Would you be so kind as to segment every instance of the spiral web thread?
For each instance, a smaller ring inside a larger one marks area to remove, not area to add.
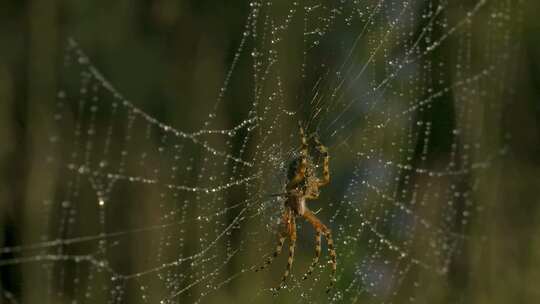
[[[475,198],[480,176],[490,171],[505,153],[504,141],[494,126],[500,123],[507,77],[511,77],[510,59],[517,46],[511,44],[520,12],[513,1],[403,1],[377,0],[369,1],[297,1],[278,5],[271,2],[252,1],[241,38],[212,111],[198,131],[184,131],[151,115],[121,94],[84,52],[74,39],[69,39],[63,66],[67,81],[59,90],[53,119],[60,127],[50,135],[50,143],[58,148],[47,159],[56,178],[56,192],[35,206],[43,212],[42,241],[1,248],[0,268],[24,266],[47,282],[42,290],[49,302],[122,303],[210,303],[224,298],[245,303],[273,302],[273,292],[286,265],[278,258],[265,272],[253,272],[272,252],[278,232],[283,198],[268,195],[282,192],[287,163],[298,150],[297,121],[303,121],[330,150],[332,182],[310,206],[333,231],[338,260],[337,281],[333,291],[326,296],[328,249],[324,243],[319,263],[308,280],[301,280],[313,257],[315,231],[305,222],[298,220],[298,245],[289,284],[276,295],[292,302],[386,303],[421,302],[424,289],[446,280],[453,263],[469,240],[470,221],[485,216]],[[245,99],[246,116],[232,125],[224,122],[223,115],[239,64],[250,63],[252,78],[240,80],[249,84]],[[295,52],[302,56],[300,65],[288,67],[286,58]],[[303,93],[293,92],[287,82],[292,74],[301,85]],[[11,290],[1,289],[0,294],[6,302],[18,302]],[[288,48],[290,39],[300,39],[302,47]]]

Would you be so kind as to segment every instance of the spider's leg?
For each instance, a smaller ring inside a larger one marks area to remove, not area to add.
[[[255,272],[261,271],[263,270],[270,265],[277,256],[281,253],[286,237],[287,239],[287,234],[284,230],[282,233],[281,231],[279,238],[278,243],[274,252],[271,256],[269,256],[265,262],[265,263],[255,270]]]
[[[299,121],[298,124],[298,128],[300,131],[300,135],[302,142],[302,146],[304,146],[307,150],[307,140],[306,133],[304,131],[304,127],[302,127],[302,122]]]
[[[327,230],[327,232],[325,236],[327,240],[328,247],[331,260],[332,273],[331,280],[326,292],[329,293],[335,284],[336,280],[337,262],[337,258],[334,246],[332,235],[330,230]]]
[[[321,253],[321,230],[317,230],[316,232],[315,239],[315,256],[306,274],[305,273],[302,280],[306,280],[312,273],[316,265],[318,264]]]
[[[289,230],[290,237],[289,250],[289,255],[287,263],[287,267],[285,272],[282,278],[282,280],[278,288],[277,287],[278,291],[285,283],[291,271],[293,262],[294,261],[294,257],[296,242],[297,235],[296,234],[296,223],[295,218],[296,217],[292,216],[290,221]]]
[[[337,260],[337,256],[335,251],[334,244],[331,231],[309,210],[305,210],[303,215],[312,225],[316,231],[322,231],[327,241],[329,253],[331,259],[331,263],[332,271],[331,280],[327,292],[331,290],[336,281]]]
[[[301,122],[299,122],[299,131],[301,139],[301,153],[303,156],[307,156],[308,154],[308,140],[306,136],[303,128]]]
[[[317,149],[321,154],[323,158],[323,177],[318,183],[318,187],[322,187],[326,185],[330,182],[329,159],[329,155],[327,147],[322,144],[317,137],[314,137],[314,141]]]
[[[284,211],[283,216],[281,222],[283,224],[284,228],[281,232],[279,238],[278,243],[274,252],[271,256],[268,257],[264,264],[255,270],[255,272],[261,271],[262,270],[269,266],[273,261],[281,252],[286,238],[287,238],[288,232],[288,225],[290,217],[290,210],[286,209],[288,210]]]

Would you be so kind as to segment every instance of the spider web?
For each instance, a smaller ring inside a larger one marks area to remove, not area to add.
[[[514,71],[510,62],[519,47],[510,43],[519,26],[520,13],[514,1],[405,1],[377,0],[369,1],[340,1],[252,2],[221,87],[209,88],[218,92],[212,107],[200,115],[205,117],[196,130],[177,127],[178,123],[157,117],[120,92],[73,38],[67,42],[62,73],[63,79],[54,107],[56,128],[49,137],[54,150],[46,159],[55,191],[40,203],[40,238],[21,245],[0,248],[0,268],[19,272],[24,292],[1,289],[2,299],[8,303],[31,297],[26,292],[52,303],[229,303],[297,302],[306,303],[349,303],[458,302],[469,272],[467,250],[479,238],[474,229],[486,215],[480,196],[506,150],[501,114],[511,91],[505,86]],[[320,265],[307,281],[301,279],[314,254],[314,230],[301,219],[292,277],[279,295],[272,294],[285,268],[286,250],[265,272],[254,272],[275,247],[283,201],[271,194],[283,192],[287,165],[298,151],[300,141],[297,126],[299,120],[319,136],[330,152],[331,184],[321,190],[321,197],[308,205],[333,232],[338,256],[337,284],[331,294],[324,293],[331,275],[325,243]],[[240,86],[245,86],[241,98],[230,94]],[[198,107],[187,100],[180,100],[187,107]]]

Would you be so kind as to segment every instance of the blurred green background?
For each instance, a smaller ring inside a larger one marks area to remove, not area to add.
[[[209,113],[214,113],[219,92],[241,40],[250,5],[240,1],[182,1],[178,0],[110,1],[3,0],[0,4],[0,164],[2,171],[0,187],[0,303],[71,303],[72,298],[87,303],[106,303],[111,289],[107,276],[74,284],[92,291],[90,297],[84,297],[85,292],[69,290],[72,283],[62,283],[65,289],[59,296],[59,282],[47,282],[51,277],[88,278],[87,270],[61,269],[36,269],[35,263],[1,264],[19,256],[11,250],[1,250],[24,244],[39,244],[48,233],[53,239],[62,216],[52,209],[44,213],[43,201],[49,198],[55,203],[61,201],[56,194],[68,184],[61,173],[52,172],[46,160],[51,155],[61,158],[69,154],[51,148],[50,135],[56,127],[52,120],[59,91],[71,77],[63,66],[67,37],[74,37],[95,65],[126,98],[157,119],[185,132],[202,130]],[[537,303],[540,298],[540,155],[540,23],[536,14],[540,9],[540,1],[492,1],[487,3],[508,3],[514,18],[503,25],[516,27],[509,38],[512,51],[492,49],[494,54],[500,51],[512,57],[508,61],[516,75],[509,76],[494,74],[489,77],[504,79],[505,96],[512,100],[501,100],[501,110],[485,110],[484,116],[500,115],[497,133],[507,135],[508,153],[476,177],[474,201],[484,209],[468,228],[469,241],[446,282],[421,281],[421,287],[414,292],[418,303]],[[107,232],[153,226],[164,212],[152,209],[160,191],[142,194],[134,190],[131,194],[122,196],[117,210],[106,213],[118,227],[110,226]],[[247,82],[253,77],[249,63],[240,62],[234,73],[214,128],[235,126],[248,117]],[[258,298],[250,280],[261,278],[249,275],[237,282],[220,289],[202,303],[263,302],[301,302],[299,295],[289,294],[281,298]],[[283,109],[297,109],[302,92],[309,91],[286,62],[281,64],[285,95]],[[132,273],[154,267],[144,263],[147,252],[127,248],[125,255],[111,256],[111,260],[141,260],[125,267]],[[289,137],[289,132],[295,132],[296,121],[292,119],[280,122],[280,130],[268,141],[274,143],[281,136],[294,145],[297,137]],[[275,245],[245,243],[236,239],[246,251],[252,250],[250,263],[255,263]],[[77,220],[75,236],[95,234],[99,213],[94,213],[85,228],[84,215]],[[218,198],[217,211],[222,209],[231,201],[246,201],[250,193],[263,192],[252,189]],[[337,181],[346,179],[338,170],[345,170],[350,156],[335,147]],[[240,151],[241,142],[229,142],[218,138],[209,140],[212,146]],[[332,64],[334,52],[323,50],[310,59]],[[223,271],[225,278],[232,276],[246,265],[236,261]],[[136,234],[129,244],[151,242],[153,236]],[[234,172],[230,163],[220,167],[211,161],[212,172]],[[125,294],[120,302],[131,303],[144,302],[139,295]],[[173,299],[181,303],[191,303],[199,298],[195,293]],[[283,20],[287,3],[277,2],[275,14]],[[212,210],[186,210],[189,217],[209,215]],[[286,56],[293,66],[302,60],[292,51]],[[90,204],[86,194],[80,194],[81,211]],[[155,147],[130,147],[150,150],[160,145],[160,135],[153,135]],[[156,298],[151,291],[149,302],[168,292],[150,286],[155,289]],[[310,260],[311,247],[305,245],[301,259]],[[240,228],[245,238],[254,227],[246,224]],[[183,248],[188,252],[197,246],[189,238]],[[198,158],[198,149],[186,147],[186,154]],[[354,126],[346,136],[360,135],[360,126]],[[341,190],[337,186],[328,191],[327,198],[337,195]],[[281,48],[296,50],[295,42],[287,42]],[[415,1],[419,8],[438,1]],[[257,235],[257,241],[273,237],[272,233]],[[145,201],[132,215],[133,202]],[[460,5],[470,7],[477,1],[459,1]],[[68,123],[59,130],[69,133],[72,126]],[[156,156],[150,156],[149,167],[155,167]],[[285,268],[280,262],[274,270],[279,273]],[[194,174],[184,180],[200,182]],[[394,301],[404,303],[407,299],[399,295]],[[301,22],[290,27],[302,31]],[[106,121],[105,117],[98,117],[96,125]],[[330,106],[322,104],[321,109],[331,112]],[[489,119],[475,115],[475,122]],[[448,134],[443,134],[439,141],[449,140]],[[346,298],[341,301],[348,304],[356,299]],[[121,289],[127,291],[134,287],[126,284]],[[69,142],[59,150],[70,150]],[[121,134],[113,138],[120,141],[126,134]],[[337,50],[340,42],[331,41]],[[143,132],[144,125],[133,129]],[[275,277],[265,284],[275,284]],[[430,58],[434,63],[444,59]],[[318,278],[326,279],[324,271]],[[436,56],[446,56],[444,50]],[[180,166],[190,166],[188,160]],[[67,84],[76,88],[81,84]],[[360,149],[352,143],[352,150]],[[180,237],[190,232],[179,232]]]

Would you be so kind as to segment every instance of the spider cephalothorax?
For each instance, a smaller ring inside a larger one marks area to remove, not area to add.
[[[257,270],[263,269],[268,265],[281,253],[284,242],[288,238],[290,239],[289,246],[289,254],[287,268],[283,276],[281,286],[286,280],[290,273],[294,257],[295,245],[297,236],[296,231],[296,217],[300,216],[306,219],[314,228],[316,232],[315,237],[316,246],[314,259],[308,271],[303,278],[306,279],[310,275],[314,268],[318,264],[321,251],[321,233],[325,236],[328,244],[329,254],[331,259],[332,275],[329,291],[335,281],[335,275],[337,264],[331,231],[324,225],[306,205],[306,201],[317,199],[319,195],[320,188],[328,184],[330,180],[329,169],[329,155],[326,147],[322,145],[316,136],[311,136],[307,138],[301,125],[300,126],[301,146],[299,155],[289,164],[287,175],[287,182],[283,196],[285,197],[284,208],[281,223],[283,226],[276,249],[273,255],[269,257],[265,264]],[[309,151],[308,141],[314,142],[314,147],[323,158],[323,174],[322,178],[317,177],[316,172],[316,166],[308,155]]]

